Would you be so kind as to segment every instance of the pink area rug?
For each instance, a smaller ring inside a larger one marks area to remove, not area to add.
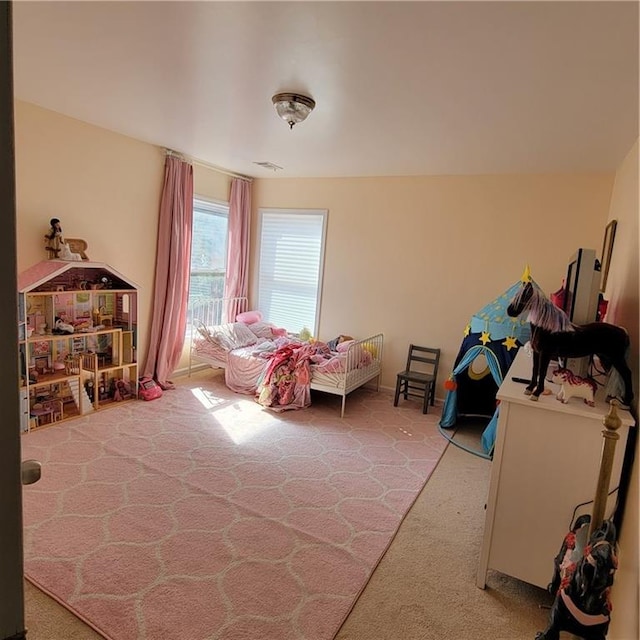
[[[394,409],[390,395],[359,389],[348,398],[345,419],[339,419],[339,398],[317,394],[310,409],[274,415],[250,399],[228,391],[219,377],[197,376],[152,402],[134,402],[23,436],[23,459],[34,458],[43,462],[42,481],[24,488],[25,576],[110,640],[329,640],[334,637],[395,534],[403,518],[434,469],[447,444],[437,431],[438,412],[422,415],[418,402],[406,402]]]

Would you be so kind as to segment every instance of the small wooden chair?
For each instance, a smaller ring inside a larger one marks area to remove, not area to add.
[[[418,346],[410,343],[406,367],[404,371],[398,373],[394,401],[396,407],[401,393],[406,401],[409,396],[419,397],[423,399],[423,408],[422,412],[426,414],[428,410],[428,404],[434,405],[436,384],[440,353],[440,349]]]

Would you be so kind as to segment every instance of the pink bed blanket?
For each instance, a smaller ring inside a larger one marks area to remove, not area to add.
[[[263,377],[258,386],[257,397],[259,403],[276,411],[304,408],[310,405],[310,362],[322,343],[307,344],[299,343],[291,343],[277,349],[271,356]]]
[[[254,345],[230,350],[227,355],[227,364],[225,368],[225,383],[228,388],[238,393],[250,395],[254,395],[256,391],[265,369],[269,362],[265,356],[266,352],[262,352]]]

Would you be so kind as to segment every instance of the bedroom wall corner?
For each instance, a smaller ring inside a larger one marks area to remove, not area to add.
[[[608,220],[617,220],[618,224],[605,296],[610,302],[610,310],[607,314],[607,321],[627,327],[630,334],[632,348],[629,362],[632,369],[637,408],[639,391],[640,345],[639,316],[640,306],[639,275],[639,191],[639,140],[635,143],[616,173]],[[640,544],[639,530],[640,510],[639,472],[640,438],[636,438],[635,457],[620,535],[619,566],[616,574],[611,596],[614,609],[608,636],[609,640],[625,640],[638,637],[640,628],[639,618],[640,598],[639,580],[640,570],[639,550]]]

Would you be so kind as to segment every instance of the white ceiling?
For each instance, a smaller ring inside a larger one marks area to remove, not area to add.
[[[168,147],[213,165],[254,177],[308,177],[580,171],[614,170],[638,137],[638,2],[453,2],[14,2],[14,85],[16,98],[158,145]],[[318,104],[313,114],[292,130],[276,116],[270,97],[283,90],[310,94]],[[269,161],[284,168],[276,173],[254,165],[255,161]]]

